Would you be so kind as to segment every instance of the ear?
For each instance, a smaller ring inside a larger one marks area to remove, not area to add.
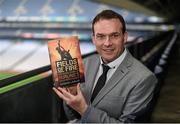
[[[128,37],[128,32],[125,32],[124,35],[124,45],[127,41]]]
[[[92,32],[91,36],[93,44],[95,44],[95,36]]]

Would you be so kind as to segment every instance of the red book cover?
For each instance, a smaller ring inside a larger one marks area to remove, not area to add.
[[[61,86],[62,87],[67,86],[71,86],[78,83],[83,83],[85,79],[84,78],[84,70],[83,61],[81,55],[79,43],[79,40],[77,36],[71,36],[69,37],[65,37],[53,40],[48,41],[48,46],[49,54],[51,65],[53,78],[55,87]]]

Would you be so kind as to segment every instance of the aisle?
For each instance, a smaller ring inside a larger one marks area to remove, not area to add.
[[[163,87],[162,87],[158,101],[152,116],[152,122],[173,122],[180,122],[180,39],[177,43],[177,48],[173,54],[172,52],[173,56],[170,61],[168,68],[167,74],[165,79]]]

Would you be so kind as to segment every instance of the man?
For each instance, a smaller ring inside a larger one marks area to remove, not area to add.
[[[117,13],[111,10],[104,10],[95,17],[92,23],[92,39],[95,46],[99,55],[93,55],[89,57],[84,61],[85,69],[85,83],[78,84],[77,89],[77,94],[75,95],[71,94],[69,90],[64,88],[59,88],[57,89],[53,88],[60,98],[62,98],[68,106],[80,114],[80,119],[79,117],[78,122],[85,123],[108,123],[131,122],[138,122],[136,121],[141,115],[145,114],[148,109],[153,96],[153,92],[157,81],[155,76],[146,67],[133,57],[125,47],[128,35],[123,17]],[[99,82],[103,82],[105,79],[105,85],[102,85],[100,91],[96,90],[98,86]],[[108,68],[104,77],[99,81],[103,74],[105,69],[104,65]],[[72,113],[68,107],[65,107],[66,113]]]
[[[72,58],[69,52],[71,50],[67,50],[67,52],[60,44],[60,40],[59,40],[58,44],[58,48],[57,46],[56,49],[61,57],[61,60],[67,60],[72,59]]]

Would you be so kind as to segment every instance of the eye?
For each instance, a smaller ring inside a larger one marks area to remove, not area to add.
[[[103,40],[107,37],[105,35],[99,34],[97,36],[96,34],[96,39],[99,40]]]
[[[120,33],[115,33],[111,35],[111,38],[118,38],[120,35]]]

